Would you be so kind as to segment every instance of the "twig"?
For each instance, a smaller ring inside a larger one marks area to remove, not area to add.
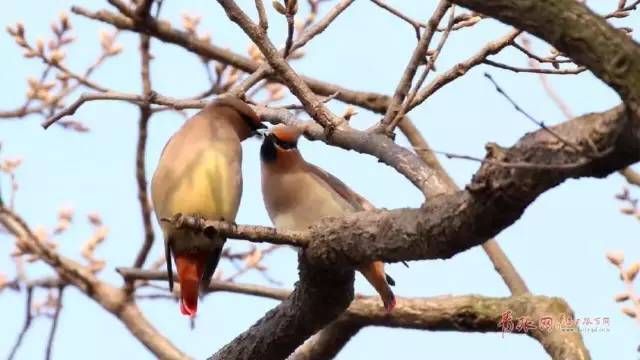
[[[292,52],[298,50],[304,46],[315,37],[323,32],[348,6],[352,4],[354,0],[343,0],[339,3],[327,13],[323,19],[299,35],[290,50]],[[272,73],[272,70],[268,63],[263,63],[251,75],[229,90],[229,94],[235,96],[239,96],[247,91],[261,80]]]
[[[343,121],[332,113],[322,103],[318,97],[291,67],[271,42],[261,30],[238,6],[233,0],[218,0],[218,2],[224,9],[228,17],[241,28],[254,42],[274,70],[297,98],[301,101],[309,115],[326,129],[327,133],[331,134]]]
[[[108,0],[108,2],[119,10],[120,12],[129,17],[132,18],[136,17],[136,15],[133,9],[131,9],[129,5],[120,0]]]
[[[579,74],[587,70],[585,66],[579,66],[573,69],[553,69],[531,68],[520,68],[486,59],[483,62],[488,65],[499,68],[519,73],[521,72],[526,73],[550,74],[561,75],[572,75]]]
[[[268,28],[268,20],[263,2],[262,0],[255,0],[255,5],[257,9],[259,17],[259,25],[265,33],[267,33],[266,32]]]
[[[562,100],[555,91],[549,83],[546,74],[540,73],[539,78],[547,94],[552,100],[560,109],[567,120],[573,118],[574,115],[566,104]],[[530,47],[530,43],[528,37],[525,36],[521,37],[523,43],[523,47],[514,42],[513,45],[514,46],[521,48],[529,54],[531,54]],[[539,68],[539,61],[534,57],[530,56],[529,61],[529,65],[533,68]]]
[[[12,360],[17,352],[18,349],[22,342],[24,337],[30,326],[33,318],[32,309],[31,311],[32,306],[33,288],[27,286],[26,308],[26,312],[25,319],[22,330],[21,330],[11,351],[7,358],[8,360]]]
[[[17,238],[18,244],[52,267],[59,275],[87,296],[119,319],[131,332],[144,345],[158,358],[183,359],[187,356],[172,344],[148,322],[135,303],[121,290],[99,280],[91,270],[68,258],[61,255],[56,251],[40,241],[31,230],[23,219],[7,208],[0,208],[0,223]]]
[[[141,0],[135,11],[135,15],[140,18],[144,18],[147,16],[149,16],[150,10],[154,2],[154,0]]]
[[[286,13],[285,15],[287,23],[287,37],[285,43],[285,47],[283,52],[283,56],[286,60],[291,53],[293,42],[293,38],[295,29],[294,24],[294,17],[298,7],[297,2],[299,0],[284,0],[286,9]],[[266,31],[265,34],[266,37]]]
[[[489,56],[498,53],[512,42],[522,31],[514,29],[499,39],[486,45],[475,54],[463,62],[456,65],[433,80],[417,94],[414,100],[407,109],[407,112],[424,102],[431,95],[444,86],[459,78],[468,72],[472,68],[482,63],[484,59]]]
[[[145,99],[144,103],[139,105],[140,111],[140,117],[138,131],[138,141],[136,151],[136,166],[135,170],[138,194],[144,228],[144,241],[134,263],[134,267],[142,267],[146,259],[154,241],[154,234],[151,219],[151,208],[149,202],[149,196],[147,190],[147,182],[145,166],[145,161],[148,123],[152,114],[150,104],[150,100],[153,95],[150,76],[150,62],[151,58],[150,49],[150,36],[142,34],[140,38],[141,70],[141,75],[143,87],[143,95]]]
[[[403,102],[399,111],[391,123],[389,128],[394,129],[402,119],[406,113],[408,107],[415,98],[416,94],[420,90],[430,71],[435,67],[435,63],[442,50],[442,49],[448,38],[454,23],[455,15],[455,5],[450,6],[450,17],[446,28],[435,50],[428,60],[423,72],[411,91]]]
[[[55,335],[57,329],[58,323],[59,318],[62,307],[62,303],[64,288],[63,284],[58,287],[58,296],[55,311],[53,317],[51,328],[48,339],[45,355],[45,359],[47,360],[51,359],[51,357]]]
[[[271,227],[248,225],[239,225],[224,221],[214,221],[208,220],[202,221],[190,216],[177,216],[173,219],[168,219],[164,218],[160,220],[170,224],[178,228],[187,228],[204,233],[207,237],[218,236],[222,236],[230,238],[245,240],[257,243],[268,243],[280,245],[288,245],[298,247],[305,247],[309,241],[309,233],[303,231],[277,230]]]
[[[401,108],[402,103],[406,97],[411,87],[412,82],[418,67],[423,60],[427,52],[433,36],[438,25],[449,7],[451,6],[449,2],[445,0],[441,0],[427,23],[427,27],[421,37],[403,73],[392,98],[387,108],[387,112],[380,124],[380,129],[384,132],[390,133],[394,130],[391,126],[394,119],[397,115]]]
[[[567,120],[569,120],[575,116],[567,104],[563,101],[550,84],[545,74],[540,73],[539,76],[541,82],[546,93],[561,111]],[[521,46],[514,42],[513,45],[527,54],[530,55],[529,63],[532,68],[537,68],[539,65],[537,57],[530,52],[530,42],[528,37],[522,36],[523,45]],[[629,167],[618,171],[627,181],[630,184],[640,186],[640,175],[635,172]],[[624,6],[622,2],[620,6]]]
[[[521,169],[544,170],[572,170],[583,166],[589,163],[591,159],[587,157],[571,163],[563,164],[546,164],[522,162],[508,162],[484,158],[474,157],[474,156],[458,154],[430,149],[426,149],[434,153],[443,155],[451,159],[460,159],[474,161],[484,164],[485,163],[506,168]],[[609,154],[613,149],[602,150],[602,154]],[[425,150],[423,149],[415,149],[418,150]]]
[[[287,298],[291,291],[286,289],[279,289],[263,286],[251,284],[243,284],[232,282],[212,280],[207,290],[210,292],[224,291],[270,298],[277,300],[283,300]],[[167,271],[151,271],[132,268],[116,268],[116,271],[126,280],[159,280],[166,281],[168,276]]]
[[[484,72],[484,75],[494,86],[497,92],[503,96],[514,108],[532,122],[550,134],[558,140],[564,144],[570,147],[577,152],[581,152],[581,149],[576,145],[568,141],[559,135],[554,131],[548,127],[542,122],[537,120],[521,108],[497,83],[490,74]]]
[[[424,28],[428,26],[423,23],[417,21],[404,14],[398,10],[391,6],[380,0],[371,0],[373,3],[389,12],[399,18],[408,23],[414,28],[417,39],[420,39],[420,28]]]
[[[620,173],[626,180],[629,184],[639,186],[640,188],[640,174],[639,174],[629,167],[626,168],[620,171]]]
[[[531,59],[535,60],[539,63],[550,63],[554,64],[569,63],[573,63],[572,59],[558,59],[554,57],[543,58],[533,53],[529,48],[529,42],[527,38],[523,36],[523,42],[527,45],[523,46],[514,41],[514,42],[510,45],[519,50],[526,55]]]

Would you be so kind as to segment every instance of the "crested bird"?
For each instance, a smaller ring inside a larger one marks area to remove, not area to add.
[[[278,229],[304,230],[323,217],[337,217],[350,213],[375,208],[366,199],[355,192],[337,178],[324,170],[304,160],[296,144],[302,132],[292,126],[276,125],[265,137],[261,146],[261,166],[263,199],[271,220]],[[395,285],[393,279],[384,273],[384,264],[378,260],[358,267],[359,270],[380,295],[387,312],[391,312],[397,302],[389,285]]]
[[[194,316],[197,310],[199,288],[207,287],[219,261],[225,241],[225,237],[215,236],[210,239],[202,233],[178,226],[163,219],[190,216],[200,220],[219,220],[234,221],[238,210],[242,192],[242,178],[241,167],[242,155],[241,142],[254,134],[260,128],[265,128],[256,113],[241,99],[224,96],[213,101],[184,123],[181,127],[166,143],[151,182],[151,192],[156,215],[163,231],[166,263],[171,291],[173,287],[172,254],[174,258],[181,290],[180,309],[183,315]]]

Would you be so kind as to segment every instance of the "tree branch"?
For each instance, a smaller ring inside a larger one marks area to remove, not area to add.
[[[411,87],[413,79],[417,71],[418,67],[424,60],[434,34],[441,20],[451,6],[449,2],[445,0],[441,0],[433,13],[427,23],[427,27],[420,38],[416,47],[404,71],[388,106],[384,117],[381,124],[387,132],[392,132],[393,128],[390,126],[393,122],[401,108],[401,106]]]
[[[121,290],[101,281],[88,269],[73,260],[60,255],[54,250],[42,243],[32,232],[25,222],[9,209],[0,206],[0,223],[11,233],[16,237],[18,246],[33,254],[46,263],[63,278],[116,317],[126,326],[133,335],[154,354],[160,358],[173,359],[186,359],[187,357],[156,330],[147,320],[140,311],[136,304]]]
[[[147,188],[147,181],[145,165],[146,149],[148,126],[149,121],[152,115],[150,99],[152,98],[153,94],[151,83],[150,68],[151,57],[150,48],[150,37],[145,34],[140,34],[141,78],[143,94],[145,101],[139,105],[140,115],[138,126],[138,140],[136,150],[135,172],[139,202],[144,230],[144,241],[134,262],[134,266],[139,268],[143,266],[149,253],[154,241],[154,233],[151,220],[151,215],[152,211]],[[140,16],[146,17],[153,2],[152,0],[145,0],[139,6],[137,13]]]
[[[625,103],[636,115],[640,114],[640,46],[625,33],[613,27],[603,18],[594,13],[583,4],[572,0],[543,0],[539,1],[505,0],[488,1],[480,0],[454,0],[453,2],[490,16],[540,37],[571,58],[577,63],[584,66],[619,93]]]
[[[580,339],[580,334],[571,321],[574,313],[562,299],[542,296],[524,295],[501,298],[468,295],[466,296],[444,296],[428,298],[397,298],[397,306],[392,313],[388,313],[380,306],[378,297],[357,296],[342,315],[329,325],[308,340],[289,356],[289,360],[332,358],[360,328],[368,326],[379,326],[436,331],[491,332],[526,334],[540,341],[554,359],[576,358],[578,354],[588,358],[588,353]],[[224,291],[284,300],[291,294],[289,290],[229,282],[212,281],[209,290],[214,291]],[[142,280],[166,280],[168,274],[164,271],[149,271],[127,268],[118,268],[118,272],[126,278]],[[537,327],[529,331],[515,327],[518,320],[530,319]],[[544,317],[550,317],[554,325],[549,329],[541,329],[539,325]],[[504,315],[511,312],[514,328],[509,329],[507,324],[501,324]],[[567,348],[563,342],[570,342],[576,346]],[[561,323],[562,319],[567,319],[566,323]]]
[[[51,359],[52,350],[53,348],[53,344],[58,324],[59,317],[62,309],[62,302],[64,290],[64,286],[58,286],[58,296],[56,304],[55,310],[52,321],[51,328],[48,339],[45,354],[45,359],[47,360]]]
[[[340,218],[324,218],[305,231],[295,233],[295,242],[305,248],[305,256],[315,265],[352,266],[376,260],[387,262],[447,258],[482,243],[516,221],[529,204],[540,194],[570,178],[589,177],[603,177],[640,159],[640,119],[629,117],[624,107],[618,106],[606,112],[583,115],[553,127],[553,131],[583,150],[580,154],[542,129],[528,134],[512,147],[503,149],[491,144],[486,160],[498,160],[485,162],[465,190],[449,194],[436,195],[420,209],[375,210],[359,212]],[[260,239],[248,233],[253,227],[244,227],[236,234],[232,228],[221,228],[221,233],[229,237]],[[271,232],[278,242],[293,235],[289,232],[282,232],[267,228],[258,227],[266,234]],[[207,221],[202,228],[206,231],[215,231],[219,223]],[[525,158],[530,167],[509,167],[502,164],[520,163]],[[592,157],[592,146],[596,146],[604,156]]]
[[[432,151],[429,151],[430,147],[419,131],[413,124],[409,118],[405,117],[400,123],[399,127],[416,151],[442,181],[445,185],[447,189],[446,193],[451,194],[460,190],[454,181],[448,174]],[[529,292],[527,285],[495,239],[491,238],[482,244],[483,249],[491,261],[495,269],[502,278],[512,294],[517,295],[521,295]]]
[[[309,115],[316,121],[328,130],[328,135],[344,121],[331,113],[322,102],[321,100],[295,71],[291,67],[277,49],[271,42],[264,31],[261,30],[258,25],[254,24],[251,20],[237,5],[233,0],[218,0],[218,3],[222,6],[230,20],[237,24],[252,40],[261,51],[266,60],[291,91],[300,101]]]

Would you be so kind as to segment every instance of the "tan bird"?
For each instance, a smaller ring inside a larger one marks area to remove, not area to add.
[[[296,128],[278,125],[266,136],[261,147],[262,189],[264,201],[269,215],[277,229],[303,230],[324,217],[338,217],[345,214],[374,208],[367,200],[352,190],[337,178],[320,168],[305,161],[297,148],[297,141],[301,134]],[[358,269],[381,296],[385,309],[390,313],[396,305],[395,297],[389,285],[394,285],[393,279],[385,274],[383,262],[375,261]]]
[[[166,263],[169,276],[169,287],[173,288],[172,260],[170,254],[174,255],[181,291],[180,311],[185,315],[194,316],[197,310],[199,287],[208,285],[218,263],[225,239],[221,237],[212,240],[189,229],[176,229],[173,225],[159,220],[166,218],[172,218],[177,215],[192,216],[202,219],[234,221],[238,210],[242,191],[241,163],[242,159],[241,141],[253,135],[256,130],[264,127],[253,110],[241,100],[229,97],[215,100],[187,121],[169,140],[165,146],[151,183],[152,198],[156,215],[164,234]]]

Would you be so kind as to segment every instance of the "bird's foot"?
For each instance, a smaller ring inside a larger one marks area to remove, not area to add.
[[[387,314],[391,314],[396,306],[396,300],[394,296],[393,298],[389,300],[384,302],[384,307]]]
[[[238,228],[238,224],[233,220],[227,220],[223,217],[221,217],[220,220],[225,222],[229,224],[234,232],[237,232]]]
[[[184,225],[184,219],[182,214],[180,213],[176,213],[171,219],[171,224],[177,229],[179,229],[183,227]]]
[[[180,213],[176,213],[172,218],[173,226],[177,229],[185,228],[189,228],[195,231],[201,231],[205,228],[206,220],[203,216],[198,214],[188,215],[184,215]]]

